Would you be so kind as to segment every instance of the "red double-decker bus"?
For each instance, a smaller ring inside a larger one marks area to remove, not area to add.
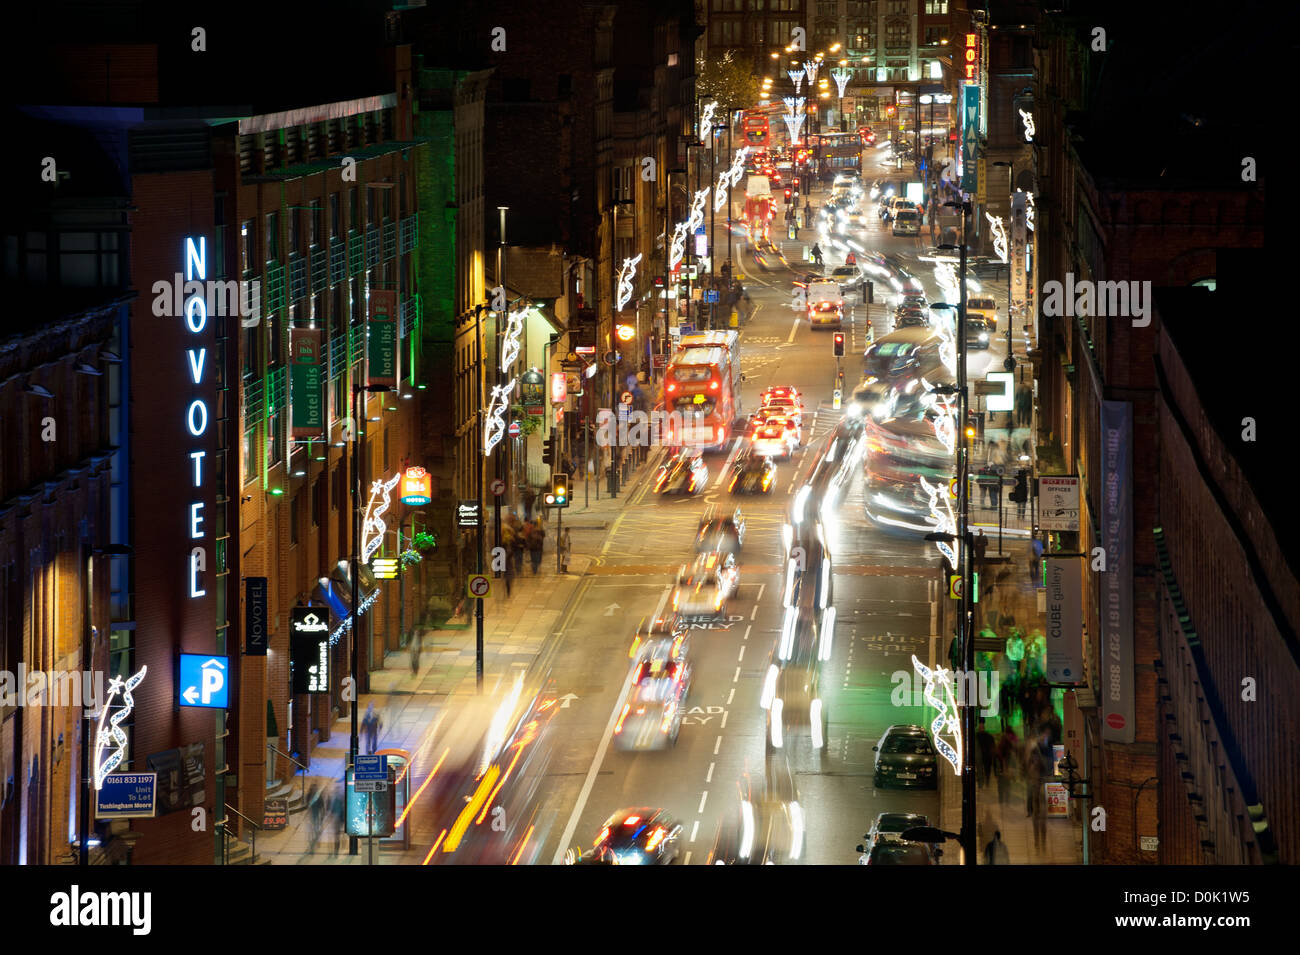
[[[749,146],[751,150],[766,150],[770,144],[770,127],[767,113],[746,113],[742,121],[743,143]]]
[[[724,449],[729,445],[731,428],[740,412],[740,368],[738,350],[738,334],[735,330],[706,332],[684,335],[666,370],[664,382],[664,410],[667,414],[667,426],[661,429],[663,444],[708,450]]]

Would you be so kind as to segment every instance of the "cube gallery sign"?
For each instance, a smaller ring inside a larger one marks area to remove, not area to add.
[[[1053,555],[1045,558],[1046,602],[1046,673],[1048,681],[1053,684],[1079,684],[1084,682],[1083,648],[1082,555]]]
[[[291,328],[290,333],[290,381],[291,435],[292,439],[324,439],[325,421],[322,382],[322,330],[313,328]]]
[[[329,693],[330,688],[329,674],[330,656],[330,634],[327,608],[298,606],[291,609],[290,625],[291,637],[292,693],[297,694]]]
[[[398,339],[397,290],[373,290],[369,291],[369,319],[367,335],[367,386],[371,388],[394,389],[400,377]]]

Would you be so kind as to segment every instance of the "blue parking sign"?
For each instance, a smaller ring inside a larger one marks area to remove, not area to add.
[[[177,685],[180,706],[207,708],[228,708],[228,657],[218,655],[181,653],[180,659],[179,681]]]

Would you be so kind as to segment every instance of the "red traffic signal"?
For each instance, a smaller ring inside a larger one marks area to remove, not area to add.
[[[835,332],[833,342],[834,350],[834,355],[837,357],[844,357],[844,351],[845,340],[843,332]]]

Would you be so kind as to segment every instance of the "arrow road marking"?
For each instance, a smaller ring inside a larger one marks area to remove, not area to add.
[[[604,616],[608,617],[613,616],[614,611],[622,608],[615,602],[607,606]]]
[[[571,702],[580,698],[571,692],[559,698],[563,701],[561,705],[560,709],[569,708]]]

